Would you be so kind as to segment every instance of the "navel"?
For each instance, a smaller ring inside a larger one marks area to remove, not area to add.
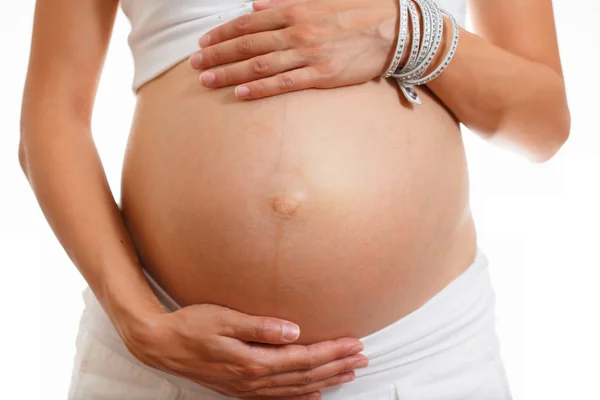
[[[302,197],[300,193],[294,195],[282,194],[275,195],[271,200],[271,206],[272,210],[277,217],[288,219],[294,217],[296,214]]]
[[[270,190],[271,194],[269,199],[271,211],[274,216],[283,219],[290,219],[297,215],[298,211],[301,207],[307,197],[307,189],[306,184],[297,174],[285,172],[279,172],[271,177],[271,186]]]

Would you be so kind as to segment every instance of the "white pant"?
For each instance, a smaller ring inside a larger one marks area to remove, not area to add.
[[[491,285],[487,256],[478,248],[475,259],[470,267],[422,306],[405,317],[380,330],[360,339],[364,345],[363,353],[369,360],[369,366],[355,370],[356,377],[353,381],[321,390],[323,400],[508,400],[512,399],[499,351],[499,344],[495,329],[495,296]],[[81,320],[69,400],[218,400],[231,399],[188,380],[146,366],[133,357],[125,347],[91,290],[87,288],[84,295],[86,306]],[[176,303],[150,279],[156,293],[167,308],[176,307]]]

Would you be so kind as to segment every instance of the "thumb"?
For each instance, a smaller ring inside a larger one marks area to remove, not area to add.
[[[230,310],[223,316],[221,330],[219,334],[239,339],[245,341],[250,341],[271,344],[287,344],[296,341],[300,334],[300,330],[299,326],[289,321],[272,317],[254,316],[246,314],[234,310]]]
[[[285,6],[300,2],[306,0],[257,0],[253,1],[253,11],[259,11],[274,8]]]

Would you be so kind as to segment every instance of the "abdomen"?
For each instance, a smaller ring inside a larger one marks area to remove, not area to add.
[[[404,106],[393,81],[372,81],[361,85],[325,90],[307,90],[244,103],[233,96],[233,87],[209,91],[199,85],[196,73],[184,62],[140,90],[123,172],[122,209],[145,269],[182,305],[213,302],[251,314],[286,318],[301,325],[301,343],[348,335],[359,337],[375,331],[414,310],[467,266],[474,253],[475,237],[469,212],[467,173],[462,142],[457,123],[426,91],[421,92],[425,104],[412,110]]]

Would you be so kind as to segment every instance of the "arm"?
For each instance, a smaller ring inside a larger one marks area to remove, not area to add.
[[[471,0],[471,8],[478,35],[460,28],[460,39],[454,58],[445,71],[427,86],[465,126],[486,138],[510,146],[533,161],[544,161],[552,157],[567,139],[571,127],[556,37],[551,0]],[[203,49],[189,59],[194,68],[207,69],[215,75],[211,88],[243,83],[249,90],[245,96],[240,96],[240,86],[236,91],[239,98],[254,99],[307,88],[329,88],[365,82],[378,77],[387,67],[395,49],[398,12],[397,0],[365,0],[347,1],[311,0],[272,0],[267,4],[255,4],[255,13],[237,18],[206,33],[200,40]],[[431,72],[444,56],[452,40],[449,20],[445,17],[445,35],[436,58],[427,72]],[[240,61],[222,68],[218,65]],[[409,28],[407,44],[411,41]]]
[[[570,129],[570,116],[559,54],[551,0],[496,0],[490,1],[470,0],[470,10],[477,35],[461,28],[459,44],[453,60],[441,75],[427,85],[446,105],[464,125],[494,142],[511,148],[526,155],[530,160],[539,162],[547,160],[553,156],[567,139]],[[440,53],[442,57],[452,39],[450,34],[446,34]],[[447,23],[445,33],[451,33]]]
[[[118,0],[39,0],[36,7],[30,61],[23,98],[19,158],[23,170],[51,227],[70,258],[88,283],[131,353],[147,365],[187,378],[226,395],[252,398],[294,395],[288,399],[307,399],[306,394],[342,382],[343,378],[353,377],[353,371],[365,357],[357,353],[363,349],[359,340],[352,338],[342,338],[304,346],[292,344],[300,334],[287,329],[296,325],[277,318],[247,315],[228,308],[208,304],[194,305],[169,313],[164,310],[145,279],[132,242],[110,190],[91,133],[91,117],[94,99],[118,4]],[[266,346],[250,343],[257,342],[284,346]]]
[[[70,258],[88,283],[110,318],[116,326],[125,319],[130,321],[129,327],[135,327],[137,321],[142,326],[142,320],[149,310],[159,310],[161,306],[144,277],[130,238],[110,189],[91,135],[91,116],[94,99],[118,4],[117,0],[72,1],[59,0],[38,1],[36,6],[30,59],[22,105],[19,159],[24,172],[37,198],[45,217]]]

